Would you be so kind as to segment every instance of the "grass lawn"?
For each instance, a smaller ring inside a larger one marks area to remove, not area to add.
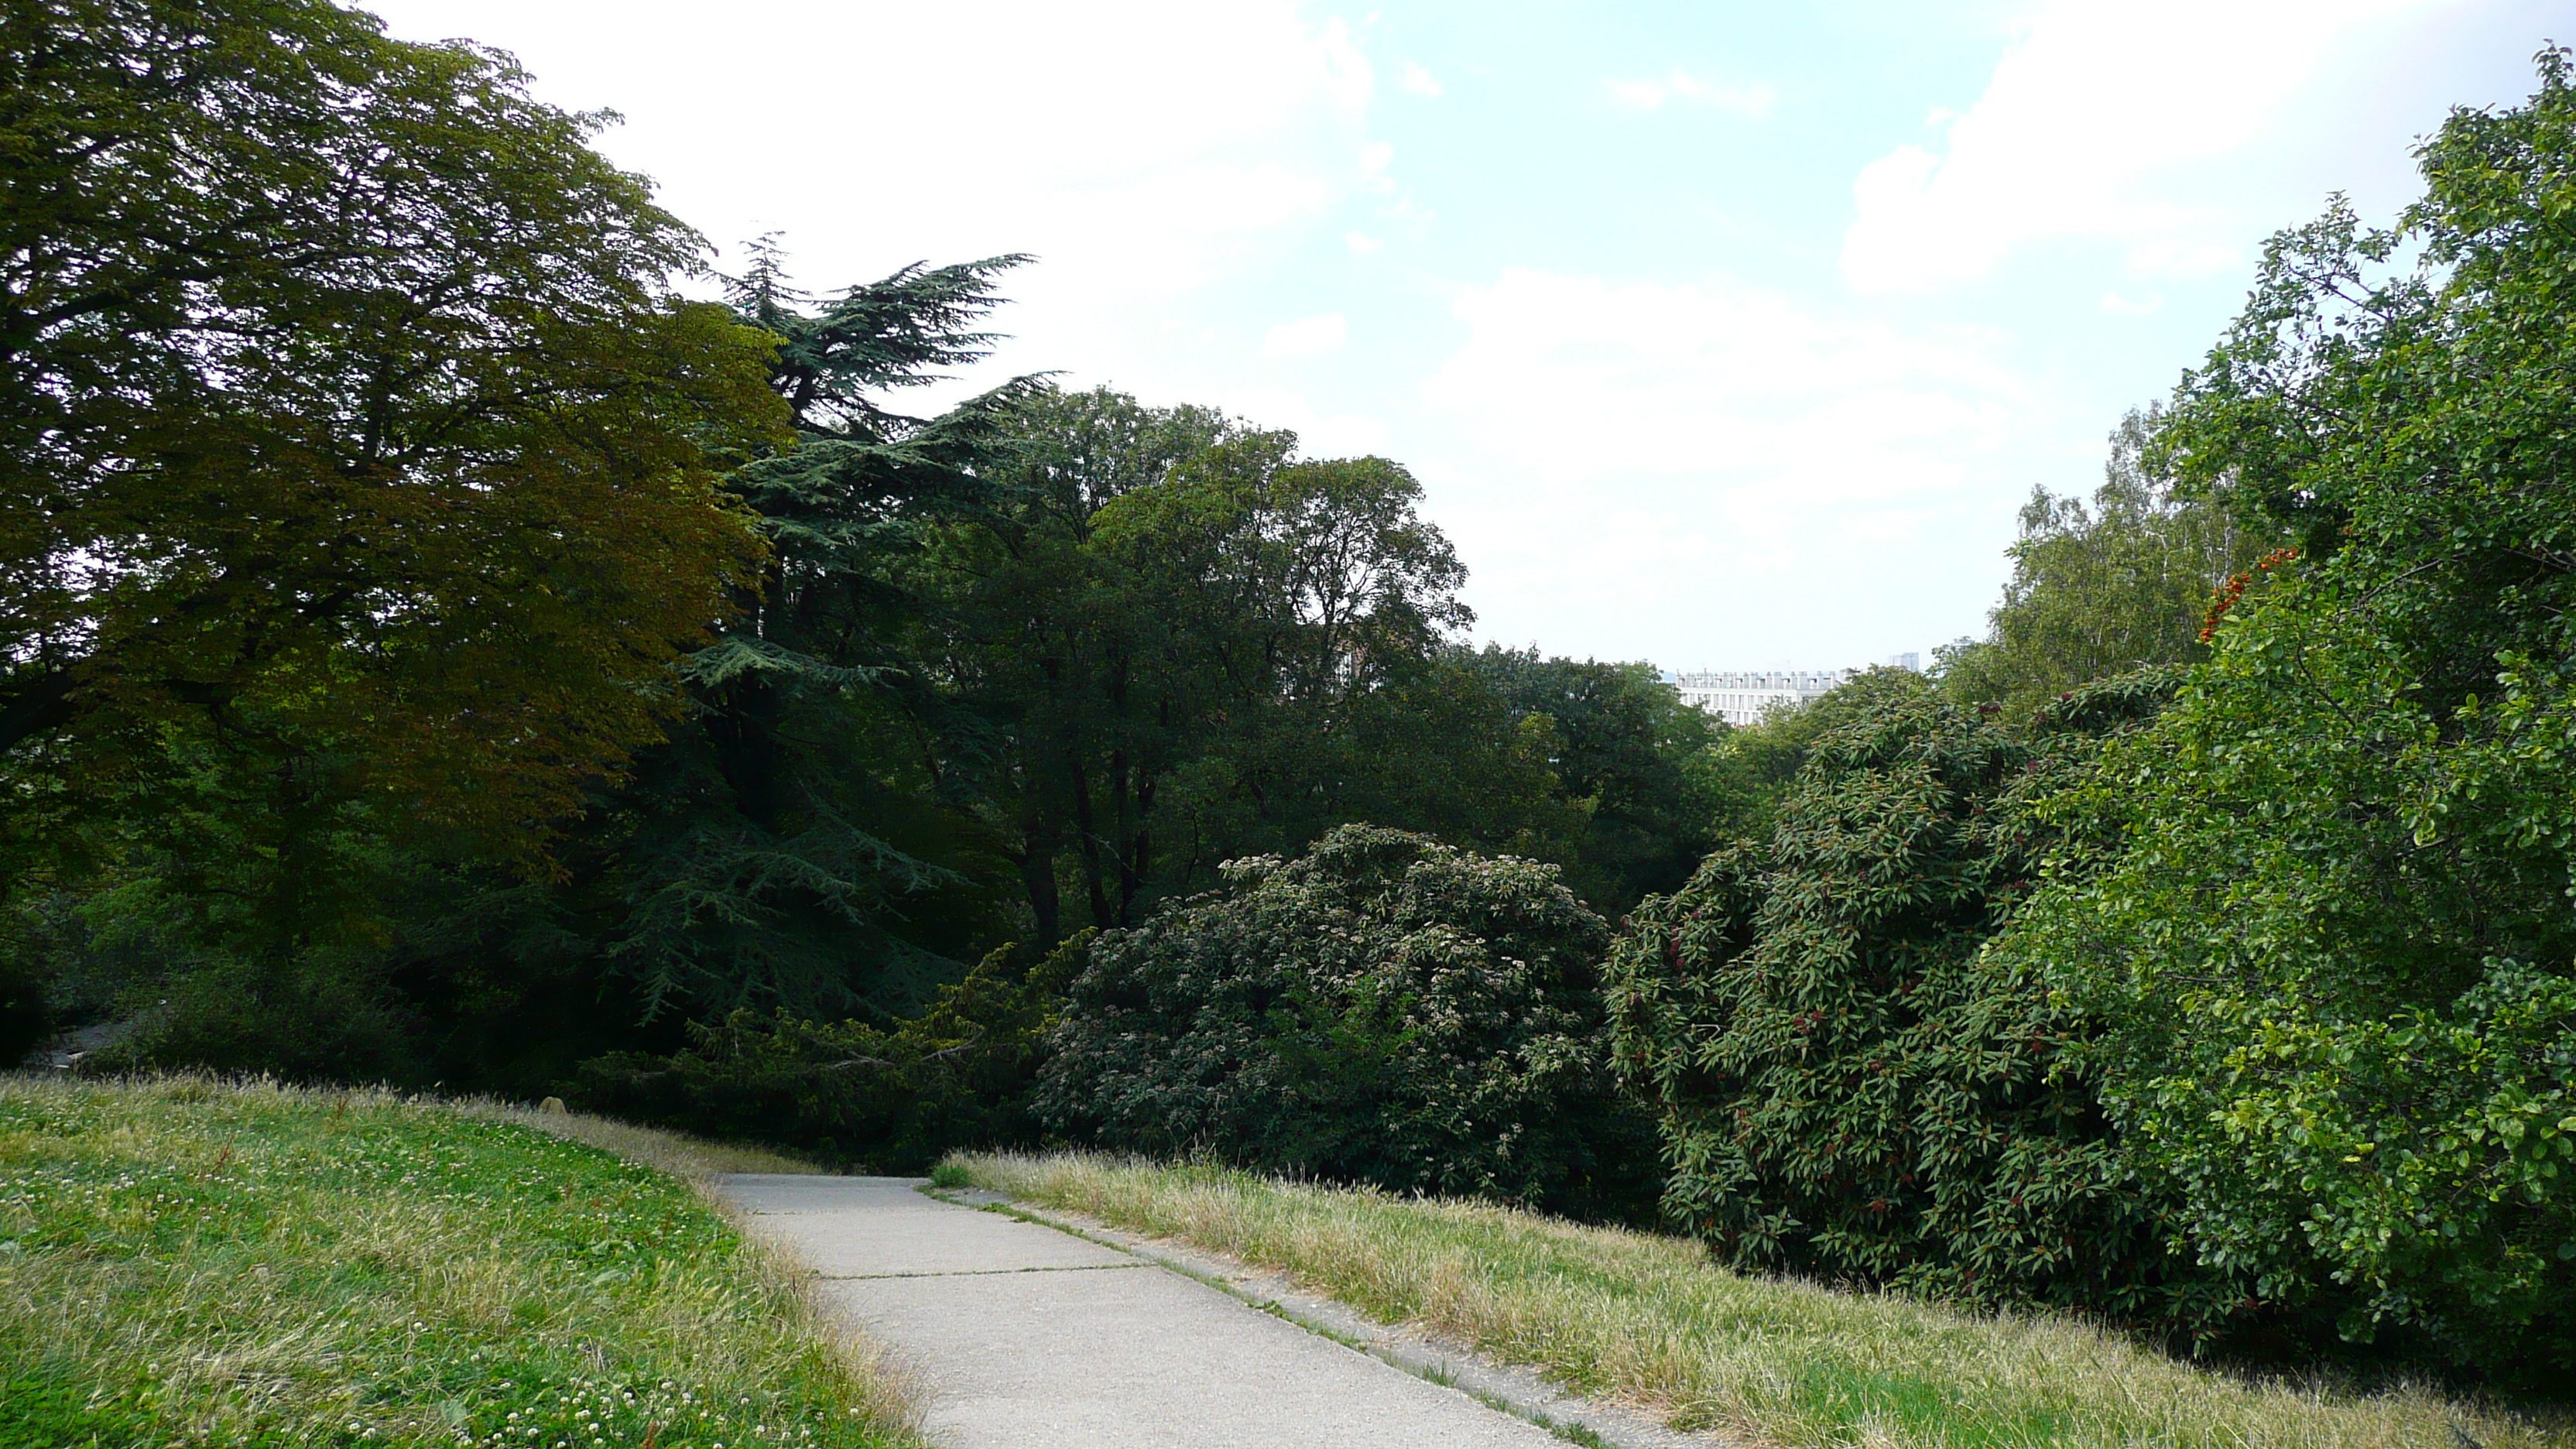
[[[2363,1394],[2321,1383],[2255,1382],[2190,1366],[2085,1322],[2059,1314],[1974,1315],[1901,1298],[1740,1276],[1713,1266],[1696,1244],[1677,1238],[1596,1228],[1490,1207],[1290,1184],[1230,1171],[1070,1155],[959,1155],[942,1165],[980,1186],[1221,1253],[1289,1275],[1386,1323],[1413,1322],[1586,1393],[1640,1404],[1680,1428],[1714,1429],[1753,1445],[1909,1449],[1919,1446],[2067,1446],[2071,1449],[2321,1449],[2325,1446],[2407,1446],[2416,1449],[2576,1449],[2576,1418],[2518,1416],[2413,1387]]]
[[[483,1449],[684,1449],[914,1445],[907,1387],[862,1345],[843,1341],[817,1316],[798,1275],[746,1241],[687,1179],[712,1170],[800,1170],[795,1164],[578,1117],[186,1079],[107,1084],[0,1075],[0,1446],[467,1445]]]

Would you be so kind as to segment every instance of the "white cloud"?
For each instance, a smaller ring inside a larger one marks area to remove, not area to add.
[[[1336,312],[1311,317],[1273,327],[1266,336],[1261,349],[1263,355],[1273,357],[1305,357],[1336,351],[1344,345],[1347,337],[1347,324],[1344,314]]]
[[[1768,116],[1777,98],[1773,87],[1760,83],[1743,86],[1724,85],[1703,80],[1678,69],[1664,80],[1612,80],[1604,83],[1616,103],[1628,109],[1647,111],[1660,109],[1670,99],[1749,118]]]
[[[1297,0],[1108,0],[1074,7],[1043,0],[959,0],[931,7],[884,0],[767,0],[754,16],[686,1],[370,0],[399,37],[474,36],[519,52],[547,98],[576,107],[614,105],[628,120],[601,140],[612,158],[648,158],[667,205],[729,246],[751,230],[782,229],[798,273],[823,286],[879,275],[909,261],[1029,250],[1046,262],[1013,286],[1028,301],[1176,294],[1255,267],[1371,181],[1359,158],[1376,78],[1356,39],[1339,19],[1308,17]]]
[[[1918,292],[1985,277],[2020,247],[2062,237],[2106,240],[2124,249],[2124,267],[2135,276],[2205,276],[2244,260],[2236,239],[2248,229],[2209,183],[2208,166],[2264,144],[2354,33],[2440,0],[2175,0],[2153,7],[2104,5],[2095,0],[2048,0],[1994,71],[1984,95],[1955,119],[1937,110],[1926,123],[1943,133],[1932,144],[1903,144],[1866,166],[1853,184],[1858,216],[1846,233],[1841,264],[1849,285],[1863,292]]]
[[[1471,594],[1494,638],[1546,631],[1546,612],[1677,620],[1656,632],[1705,638],[1713,648],[1756,635],[1821,665],[1852,623],[1813,596],[1819,578],[1847,580],[1856,599],[1904,599],[1907,618],[1972,621],[1982,614],[2010,511],[2069,409],[1996,359],[2001,340],[1975,333],[1907,331],[1873,319],[1826,315],[1787,296],[1724,278],[1672,286],[1516,269],[1459,294],[1452,309],[1469,336],[1426,383],[1423,397],[1451,440],[1423,470],[1478,577]],[[1769,616],[1793,596],[1815,607]]]
[[[1384,245],[1383,240],[1355,230],[1346,233],[1344,238],[1347,249],[1356,254],[1364,254],[1373,253],[1382,249]]]
[[[2140,298],[2133,299],[2112,291],[2105,291],[2098,304],[2100,312],[2111,315],[2128,316],[2146,316],[2162,310],[2165,304],[2163,294],[2151,292]]]
[[[1400,84],[1405,91],[1430,98],[1438,98],[1444,94],[1444,87],[1429,71],[1417,63],[1406,62],[1401,69]]]
[[[1761,117],[1770,114],[1777,94],[1770,85],[1758,83],[1746,86],[1728,86],[1701,81],[1677,69],[1670,79],[1673,94],[1679,98],[1725,112],[1748,117]]]
[[[1452,307],[1469,338],[1425,384],[1425,398],[1442,409],[1510,419],[1511,452],[1554,477],[1725,476],[1764,481],[1794,476],[1805,503],[1898,496],[1941,484],[1956,473],[1919,446],[1939,434],[1945,454],[1998,439],[2026,414],[2033,399],[2017,377],[1992,360],[1989,340],[1967,334],[1910,336],[1880,322],[1822,317],[1786,296],[1721,278],[1704,284],[1612,284],[1601,279],[1514,268],[1490,286],[1465,288]]]
[[[1652,110],[1661,107],[1667,95],[1665,88],[1656,82],[1640,80],[1627,81],[1611,80],[1604,83],[1614,100],[1627,108],[1639,110]]]
[[[1390,194],[1396,190],[1395,181],[1387,174],[1395,154],[1392,144],[1382,142],[1370,142],[1361,146],[1359,152],[1360,174],[1363,186],[1375,193]]]
[[[1228,413],[1266,428],[1286,429],[1298,434],[1300,455],[1311,460],[1385,454],[1389,429],[1385,420],[1361,414],[1322,410],[1301,392],[1272,385],[1251,385],[1223,390],[1208,400]]]
[[[781,230],[795,278],[816,291],[882,276],[903,265],[1027,251],[1039,259],[1002,283],[1012,304],[993,319],[1006,337],[988,363],[907,402],[930,410],[1017,372],[1065,368],[1076,381],[1111,379],[1170,398],[1207,399],[1261,359],[1224,342],[1247,292],[1275,318],[1325,310],[1329,299],[1265,295],[1292,257],[1376,216],[1394,214],[1405,198],[1368,126],[1381,81],[1351,26],[1298,0],[1102,0],[1074,6],[1047,0],[769,0],[733,8],[665,0],[367,0],[401,38],[469,35],[519,53],[545,100],[576,108],[613,106],[628,118],[600,141],[609,157],[655,177],[663,204],[728,249],[718,266],[739,264],[739,240]],[[1205,308],[1229,298],[1226,324]]]

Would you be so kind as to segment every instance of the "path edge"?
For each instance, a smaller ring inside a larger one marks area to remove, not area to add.
[[[1377,1323],[1342,1303],[1300,1291],[1290,1280],[1233,1259],[1119,1229],[1083,1214],[1039,1207],[984,1189],[943,1189],[923,1181],[915,1191],[951,1205],[995,1212],[1072,1235],[1173,1271],[1253,1307],[1429,1382],[1458,1390],[1493,1408],[1589,1449],[1717,1449],[1729,1442],[1713,1435],[1687,1434],[1667,1427],[1632,1409],[1567,1393],[1528,1369],[1494,1362],[1479,1351],[1409,1329]]]

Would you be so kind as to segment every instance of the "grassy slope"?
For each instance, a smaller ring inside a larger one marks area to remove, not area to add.
[[[2161,1449],[2307,1449],[2311,1446],[2401,1446],[2460,1449],[2454,1424],[2489,1449],[2572,1449],[2576,1421],[2535,1422],[2409,1390],[2362,1395],[2315,1385],[2260,1384],[2187,1366],[2090,1325],[2058,1315],[1977,1316],[1907,1300],[1738,1276],[1716,1268],[1687,1240],[1580,1226],[1507,1210],[1294,1185],[1213,1169],[1153,1167],[1092,1156],[951,1158],[978,1185],[1279,1269],[1386,1322],[1414,1322],[1510,1361],[1537,1367],[1568,1387],[1646,1405],[1680,1428],[1716,1428],[1757,1444],[1895,1449],[1917,1446],[2157,1446]]]
[[[575,1117],[413,1103],[386,1093],[318,1093],[180,1079],[121,1084],[0,1076],[0,1446],[468,1444],[489,1449],[794,1445],[911,1445],[908,1393],[861,1345],[838,1341],[813,1310],[798,1275],[746,1241],[686,1178],[712,1170],[795,1170],[792,1164]]]

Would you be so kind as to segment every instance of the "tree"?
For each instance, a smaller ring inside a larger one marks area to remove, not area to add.
[[[1632,1209],[1652,1175],[1641,1124],[1610,1088],[1595,968],[1607,927],[1558,882],[1555,868],[1522,859],[1478,857],[1415,834],[1353,824],[1329,832],[1297,861],[1255,857],[1228,866],[1229,890],[1194,898],[1133,930],[1102,936],[1072,988],[1034,1104],[1055,1129],[1114,1147],[1162,1153],[1202,1150],[1264,1169],[1597,1213]]]
[[[699,241],[584,143],[602,121],[538,105],[505,56],[387,41],[370,18],[310,0],[47,0],[0,19],[0,398],[0,757],[14,781],[11,835],[21,847],[63,848],[71,821],[138,808],[117,795],[155,778],[285,781],[290,815],[364,807],[462,827],[533,867],[548,829],[668,719],[664,666],[724,612],[726,591],[749,583],[762,548],[715,482],[725,456],[777,433],[779,408],[759,383],[767,341],[715,308],[676,301],[665,278],[697,265]]]
[[[951,530],[939,556],[949,611],[939,673],[959,685],[946,743],[953,779],[975,781],[985,816],[1017,864],[1038,942],[1052,942],[1074,918],[1104,929],[1135,924],[1157,900],[1216,883],[1219,863],[1239,855],[1299,848],[1343,821],[1372,817],[1488,845],[1561,835],[1568,812],[1554,801],[1544,750],[1520,731],[1495,697],[1436,659],[1445,633],[1469,617],[1454,596],[1464,572],[1443,535],[1418,514],[1419,485],[1384,459],[1302,461],[1293,434],[1259,431],[1207,408],[1148,409],[1120,394],[1100,390],[1043,396],[1025,405],[999,521]]]
[[[2171,673],[2098,684],[2044,710],[2022,731],[1947,700],[1919,675],[1877,670],[1827,696],[1838,719],[1811,743],[1767,835],[1722,847],[1682,891],[1641,905],[1614,944],[1606,971],[1615,1063],[1625,1084],[1658,1110],[1668,1167],[1663,1211],[1735,1266],[1910,1288],[1981,1301],[2047,1300],[2137,1318],[2195,1323],[2207,1314],[2152,1233],[2156,1204],[2130,1182],[2079,1062],[2089,1023],[2057,1004],[2034,971],[1991,969],[1979,948],[2011,913],[2049,841],[2030,805],[2082,772],[2103,737],[2132,729],[2175,685]]]
[[[921,748],[920,732],[944,722],[952,706],[930,667],[948,607],[927,559],[952,528],[991,529],[1003,504],[996,472],[1029,380],[1013,381],[928,420],[893,412],[891,397],[983,355],[992,338],[974,329],[997,302],[997,278],[1026,259],[1010,255],[932,269],[918,264],[818,305],[786,283],[781,255],[765,240],[729,293],[736,316],[776,342],[768,383],[790,412],[794,445],[763,450],[728,477],[769,543],[767,568],[733,600],[739,622],[681,664],[691,724],[653,757],[615,825],[630,866],[625,915],[606,948],[610,960],[640,981],[649,1012],[676,1000],[710,1011],[780,1007],[801,1015],[901,1012],[925,1005],[938,979],[964,969],[951,955],[974,931],[924,932],[904,918],[953,916],[939,898],[977,895],[975,860],[986,849],[940,796],[943,762]]]
[[[1448,658],[1503,696],[1516,724],[1541,718],[1552,728],[1557,746],[1550,759],[1564,795],[1585,805],[1586,817],[1568,863],[1569,884],[1595,909],[1614,917],[1648,895],[1680,888],[1713,842],[1708,831],[1717,805],[1706,769],[1693,767],[1725,730],[1711,715],[1685,704],[1652,665],[1541,657],[1535,646],[1520,651],[1489,644],[1482,651],[1454,650]]]
[[[1774,701],[1755,724],[1721,729],[1713,741],[1686,762],[1685,771],[1697,796],[1708,804],[1710,837],[1719,845],[1768,840],[1780,804],[1818,740],[1868,710],[1884,685],[1879,668],[1863,672],[1861,687],[1842,686],[1810,701]]]
[[[1105,388],[1070,394],[1048,389],[1025,400],[1016,414],[1004,491],[992,524],[951,530],[938,553],[942,594],[953,601],[939,672],[959,685],[946,746],[956,776],[974,781],[983,814],[1017,870],[1038,943],[1048,949],[1066,933],[1064,899],[1068,888],[1096,928],[1129,920],[1157,869],[1157,809],[1171,773],[1203,747],[1216,701],[1206,681],[1172,659],[1169,626],[1132,572],[1096,540],[1100,519],[1120,498],[1164,484],[1182,462],[1253,431],[1211,408],[1149,408]]]
[[[714,638],[668,665],[657,685],[682,706],[664,742],[639,752],[628,779],[593,791],[553,849],[554,873],[535,883],[496,869],[466,842],[426,829],[388,835],[365,810],[327,796],[301,812],[194,812],[197,842],[152,841],[86,902],[19,935],[74,960],[116,964],[127,997],[152,1003],[120,1052],[133,1063],[276,1071],[300,1077],[467,1081],[537,1094],[566,1086],[584,1059],[684,1047],[687,1027],[744,1011],[884,1026],[924,1008],[1007,930],[991,845],[940,777],[948,761],[923,741],[952,707],[925,655],[949,601],[920,591],[927,554],[948,531],[992,518],[1007,415],[1025,384],[922,421],[886,405],[932,370],[974,358],[988,339],[974,330],[1011,258],[944,268],[912,267],[819,304],[787,287],[778,253],[762,243],[729,297],[742,326],[770,339],[765,390],[786,408],[793,430],[748,451],[725,481],[746,507],[761,561],[708,609]],[[252,831],[274,831],[330,870],[283,872]],[[284,890],[299,896],[292,912],[265,907]],[[244,869],[277,889],[244,890]]]
[[[2117,845],[2061,863],[1995,954],[2035,970],[2109,1028],[2089,1059],[2136,1172],[2176,1202],[2172,1241],[2275,1313],[2308,1315],[2355,1341],[2391,1337],[2509,1381],[2562,1384],[2576,1351],[2576,1209],[2566,1187],[2576,1156],[2576,932],[2567,897],[2576,873],[2576,632],[2576,374],[2565,347],[2576,313],[2563,280],[2576,263],[2576,93],[2567,52],[2547,51],[2528,105],[2455,113],[2419,153],[2427,190],[2392,231],[2365,230],[2345,207],[2273,241],[2247,310],[2179,392],[2163,444],[2166,464],[2278,550],[2225,600],[2212,656],[2164,719],[2107,752],[2099,778],[2054,807],[2084,837]]]
[[[2084,683],[2152,665],[2192,662],[2207,653],[2203,633],[2212,591],[2249,562],[2247,537],[2225,508],[2204,494],[2184,494],[2150,464],[2164,416],[2153,409],[2130,413],[2114,433],[2104,483],[2087,503],[2036,489],[2020,515],[2020,538],[2009,551],[2015,571],[1990,619],[1988,639],[1940,650],[1943,684],[1957,699],[2000,704],[2009,715],[2024,715]]]
[[[1269,433],[1209,451],[1177,470],[1168,484],[1124,497],[1100,518],[1099,547],[1132,581],[1157,633],[1161,666],[1173,680],[1196,680],[1212,731],[1177,800],[1179,888],[1215,881],[1214,869],[1230,856],[1297,850],[1343,822],[1371,818],[1478,846],[1526,848],[1568,824],[1543,755],[1490,694],[1438,659],[1447,632],[1473,621],[1455,595],[1466,574],[1439,528],[1418,516],[1419,485],[1399,466],[1380,458],[1296,462],[1293,435]]]
[[[0,959],[0,1064],[15,1065],[23,1061],[33,1049],[51,1035],[51,1016],[41,985],[19,960]]]

